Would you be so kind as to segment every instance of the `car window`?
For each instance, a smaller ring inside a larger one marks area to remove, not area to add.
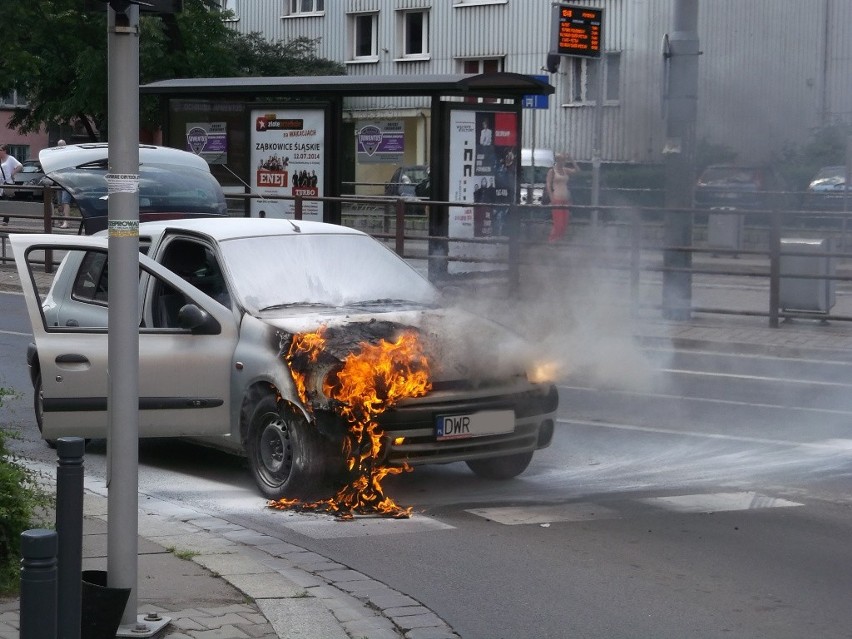
[[[179,238],[170,241],[164,246],[160,262],[167,268],[186,281],[225,306],[230,307],[231,301],[226,282],[219,262],[211,248],[207,245],[197,241]]]
[[[108,263],[104,252],[87,251],[77,272],[72,288],[72,299],[81,301],[106,305],[108,288]]]

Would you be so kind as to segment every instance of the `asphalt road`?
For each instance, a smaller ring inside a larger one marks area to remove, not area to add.
[[[461,464],[422,468],[386,481],[387,494],[416,512],[409,520],[365,518],[343,523],[321,515],[271,511],[257,494],[241,460],[180,441],[143,441],[140,447],[140,494],[187,504],[320,553],[382,581],[425,603],[467,639],[534,638],[755,638],[849,637],[852,551],[851,462],[849,363],[659,350],[632,354],[635,373],[611,384],[579,374],[562,383],[560,416],[553,446],[538,453],[528,471],[517,480],[496,483],[477,479]],[[29,336],[20,296],[0,294],[0,384],[22,392],[0,409],[2,423],[20,426],[23,437],[12,444],[25,456],[51,461],[54,454],[37,439],[31,413],[31,395],[23,358]],[[86,473],[105,474],[105,444],[96,440],[87,450]]]

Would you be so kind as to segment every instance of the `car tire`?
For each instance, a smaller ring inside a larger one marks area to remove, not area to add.
[[[471,470],[478,476],[485,479],[494,480],[505,480],[513,478],[524,472],[529,465],[533,456],[533,451],[530,452],[484,459],[468,460],[466,463]]]
[[[246,447],[251,472],[262,494],[270,500],[287,499],[307,500],[329,496],[328,469],[331,460],[329,443],[313,425],[309,424],[300,412],[277,399],[271,390],[255,388],[243,403],[243,423],[248,425]]]
[[[35,374],[33,393],[33,404],[36,421],[40,435],[43,431],[43,399],[41,373],[40,372]],[[45,441],[49,447],[55,449],[57,446],[56,440],[49,439],[45,439]]]

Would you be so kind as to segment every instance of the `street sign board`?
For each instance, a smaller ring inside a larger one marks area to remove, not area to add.
[[[572,5],[559,3],[552,5],[553,9],[551,29],[552,33],[551,52],[561,55],[594,58],[600,58],[602,54],[603,30],[603,9]]]
[[[545,109],[549,108],[549,96],[547,95],[529,94],[531,95],[524,95],[522,99],[522,108],[529,109]],[[532,77],[541,82],[548,83],[550,78],[546,75],[532,75]]]

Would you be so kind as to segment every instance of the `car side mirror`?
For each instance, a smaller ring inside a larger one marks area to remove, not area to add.
[[[181,328],[189,330],[194,334],[214,335],[220,332],[221,328],[219,324],[210,314],[194,304],[186,304],[179,309],[178,316],[178,323]]]

